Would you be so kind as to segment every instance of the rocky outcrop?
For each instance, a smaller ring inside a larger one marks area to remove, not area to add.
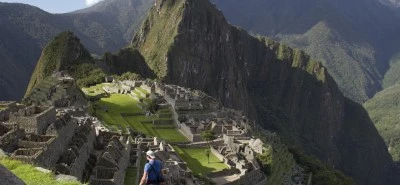
[[[138,48],[154,72],[164,81],[182,86],[203,90],[214,97],[218,98],[226,106],[245,111],[250,118],[255,119],[266,128],[280,133],[288,143],[300,146],[309,154],[316,156],[323,161],[353,177],[360,184],[385,184],[386,175],[392,163],[383,141],[379,135],[362,107],[345,98],[340,91],[336,83],[321,64],[299,50],[292,49],[264,38],[256,38],[251,36],[244,31],[228,24],[222,14],[207,0],[158,0],[145,21],[141,29],[132,42],[132,47]]]
[[[0,170],[1,184],[4,185],[24,185],[26,184],[12,173],[2,166],[0,164]]]

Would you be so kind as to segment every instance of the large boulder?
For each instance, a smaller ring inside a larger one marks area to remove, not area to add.
[[[25,183],[12,173],[4,167],[1,164],[0,166],[0,170],[1,184],[4,185],[25,185]]]

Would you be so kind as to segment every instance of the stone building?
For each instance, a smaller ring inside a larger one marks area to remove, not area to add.
[[[0,123],[0,148],[4,151],[9,153],[13,151],[17,148],[18,148],[18,141],[25,136],[25,133],[23,129],[20,129],[18,125],[16,124],[6,124]]]
[[[89,176],[89,172],[86,169],[93,165],[89,162],[94,160],[96,158],[90,155],[93,151],[96,137],[96,132],[94,127],[90,119],[86,119],[81,122],[79,127],[75,133],[72,139],[67,148],[57,163],[56,168],[56,172],[61,174],[70,175],[75,177],[79,180],[85,179]],[[93,160],[88,159],[93,158]]]
[[[17,102],[9,101],[0,101],[0,122],[3,121],[7,121],[9,118],[9,114],[12,112],[16,111],[18,108],[17,104],[15,103]]]
[[[55,107],[39,107],[32,105],[34,106],[29,106],[25,108],[18,110],[18,112],[14,112],[10,113],[9,122],[11,123],[15,123],[19,124],[20,127],[24,129],[26,133],[39,134],[37,135],[45,134],[46,131],[49,126],[50,125],[56,121],[56,116]]]
[[[76,120],[71,118],[68,114],[63,114],[58,117],[55,122],[51,124],[48,128],[45,128],[46,132],[42,135],[32,133],[28,134],[23,138],[19,140],[18,145],[19,149],[13,152],[11,156],[12,158],[24,161],[29,163],[36,164],[42,167],[49,168],[53,168],[66,149],[69,143],[73,137],[76,131],[78,124]]]
[[[126,168],[128,167],[131,149],[130,141],[121,137],[122,138],[113,137],[105,149],[98,158],[96,166],[93,168],[93,172],[90,178],[90,185],[122,185],[124,181]]]
[[[262,172],[258,163],[256,159],[256,155],[262,153],[264,144],[260,139],[238,140],[233,136],[229,136],[225,134],[223,136],[223,144],[216,144],[211,148],[211,152],[216,156],[222,161],[233,169],[238,169],[237,174],[233,175],[235,180],[225,184],[234,185],[246,184],[253,185],[257,185],[266,184],[267,180],[266,176]],[[233,174],[222,173],[210,174],[211,177],[216,179],[223,176],[228,176]]]
[[[105,81],[106,83],[110,83],[114,82],[114,77],[110,76],[106,76],[108,77],[105,77]]]

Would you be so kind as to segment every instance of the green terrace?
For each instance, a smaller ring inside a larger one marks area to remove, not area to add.
[[[28,164],[23,163],[19,161],[13,160],[6,158],[0,158],[0,164],[4,166],[18,177],[28,185],[80,185],[82,184],[78,182],[62,181],[57,181],[53,173],[45,173],[38,170],[33,166]]]
[[[96,86],[92,86],[87,88],[82,88],[83,91],[86,95],[91,96],[95,96],[100,95],[106,92],[103,89],[103,87],[107,84],[103,83],[101,84],[97,84]]]
[[[112,94],[104,96],[92,104],[94,108],[93,114],[103,121],[110,130],[119,130],[126,131],[126,128],[131,128],[148,136],[153,136],[165,140],[171,144],[178,143],[188,142],[188,139],[178,131],[174,124],[171,110],[167,108],[160,109],[155,116],[146,117],[141,108],[143,103],[144,104],[152,100],[141,95],[144,94],[149,94],[143,89],[137,88],[127,95],[123,94]],[[208,159],[205,154],[206,148],[186,148],[175,146],[173,147],[176,151],[188,165],[189,168],[194,171],[195,174],[203,176],[213,172],[217,172],[229,168],[213,154],[210,154],[210,163],[208,163]],[[139,180],[135,174],[142,172],[144,170],[131,167],[126,172],[125,184],[133,184]],[[95,95],[104,93],[103,86],[105,84],[101,84],[85,89],[86,93]],[[131,96],[133,95],[141,98],[144,102],[140,102]]]
[[[141,132],[147,136],[152,136],[160,138],[170,142],[188,142],[187,138],[178,131],[174,125],[172,118],[172,114],[169,109],[165,109],[159,110],[158,116],[147,117],[144,115],[140,105],[141,103],[128,95],[120,94],[110,94],[110,95],[99,100],[92,105],[93,115],[105,122],[105,126],[114,131],[119,130],[126,132],[126,128],[131,128],[136,131]],[[93,86],[83,90],[89,95],[96,95],[104,93],[104,84]],[[143,103],[148,103],[151,99],[146,98]],[[131,92],[139,91],[144,93],[145,90],[142,89]]]
[[[228,168],[228,166],[221,161],[214,155],[211,152],[210,155],[209,164],[208,161],[208,157],[206,156],[206,152],[207,148],[184,148],[175,146],[174,149],[187,164],[190,169],[196,174],[198,175],[205,176],[210,173],[215,172],[221,171]]]

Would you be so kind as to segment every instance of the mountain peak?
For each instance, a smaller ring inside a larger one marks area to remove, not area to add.
[[[33,88],[42,80],[52,75],[53,71],[60,71],[69,69],[71,65],[92,60],[91,56],[87,49],[81,44],[79,39],[72,32],[68,31],[61,33],[57,36],[45,47],[39,60],[33,73],[25,95],[26,96],[30,93]]]
[[[391,163],[390,157],[381,138],[374,128],[370,119],[363,120],[365,115],[362,106],[353,105],[361,114],[354,115],[355,119],[350,120],[347,107],[354,104],[344,97],[335,82],[321,63],[313,59],[300,50],[294,49],[262,37],[257,38],[249,35],[246,31],[229,25],[220,11],[207,0],[158,0],[153,6],[148,16],[138,33],[134,36],[131,45],[139,50],[152,70],[156,73],[158,77],[166,82],[195,89],[200,89],[218,99],[227,107],[243,110],[247,116],[255,120],[266,129],[276,131],[293,144],[300,146],[309,154],[316,156],[323,161],[342,170],[361,184],[378,184],[383,183],[385,166]],[[361,134],[356,132],[354,128],[360,126],[361,120],[367,125]],[[348,160],[364,150],[368,150],[368,155],[364,155],[353,161]],[[369,163],[373,172],[362,171],[363,165]],[[363,143],[352,137],[359,136],[371,142]],[[380,162],[368,163],[376,159]],[[353,149],[346,146],[358,146]],[[371,135],[363,135],[364,131]],[[351,149],[353,152],[344,152]]]

